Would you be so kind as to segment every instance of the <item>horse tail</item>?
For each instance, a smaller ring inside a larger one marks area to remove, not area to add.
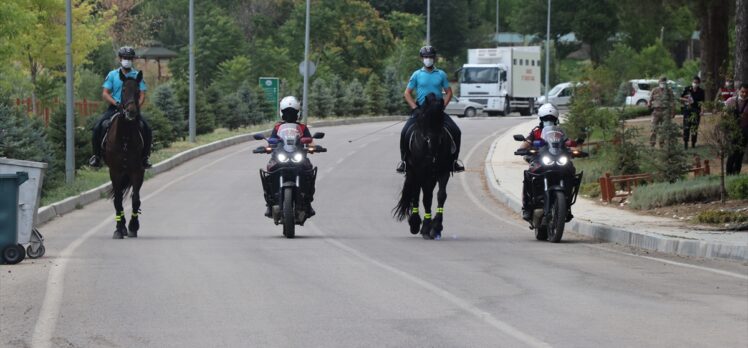
[[[119,188],[122,192],[122,197],[126,197],[129,193],[132,187],[132,183],[130,179],[129,175],[123,175],[121,180],[119,183]],[[108,197],[111,199],[114,198],[114,197],[117,187],[115,187],[113,182],[113,184],[108,193]]]
[[[393,209],[393,217],[399,221],[403,221],[408,217],[410,210],[412,201],[417,197],[420,186],[415,174],[413,173],[406,173],[405,180],[398,204]]]

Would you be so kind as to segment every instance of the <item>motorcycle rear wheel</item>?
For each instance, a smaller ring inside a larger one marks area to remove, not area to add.
[[[565,195],[563,191],[557,191],[555,194],[555,198],[551,208],[551,217],[548,228],[548,240],[551,242],[556,243],[560,242],[563,235],[566,220],[567,210],[567,203]]]
[[[290,239],[295,237],[295,221],[294,200],[293,187],[286,187],[284,190],[284,195],[282,216],[283,226],[283,233],[285,237]]]

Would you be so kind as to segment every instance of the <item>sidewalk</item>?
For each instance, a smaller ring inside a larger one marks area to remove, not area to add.
[[[731,232],[695,230],[692,226],[677,220],[636,214],[622,209],[601,206],[594,202],[580,196],[572,210],[575,217],[567,226],[569,230],[604,241],[683,256],[730,259],[744,261],[748,260],[748,232]],[[492,145],[485,162],[486,180],[491,191],[500,201],[506,204],[513,210],[519,213],[521,209],[521,200],[523,172],[528,166],[522,158],[512,153],[520,144],[512,139],[513,134],[526,134],[537,122],[533,120],[517,126],[496,139]]]

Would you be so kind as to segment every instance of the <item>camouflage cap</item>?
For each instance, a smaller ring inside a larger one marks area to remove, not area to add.
[[[660,82],[667,82],[668,80],[666,76],[662,75],[659,79]]]

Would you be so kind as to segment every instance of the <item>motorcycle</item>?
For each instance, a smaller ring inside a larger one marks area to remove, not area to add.
[[[278,131],[278,138],[267,138],[262,134],[254,134],[254,140],[268,140],[268,146],[260,146],[252,151],[256,154],[268,154],[272,155],[267,171],[259,169],[264,191],[271,196],[273,204],[271,208],[272,213],[270,217],[276,225],[283,224],[283,235],[288,238],[295,238],[295,225],[302,226],[309,217],[308,212],[311,194],[308,190],[316,179],[317,167],[313,167],[307,158],[308,155],[316,153],[327,152],[327,148],[317,145],[311,145],[314,139],[322,139],[325,134],[320,132],[315,133],[311,138],[302,136],[295,124],[283,124]]]
[[[567,139],[563,130],[558,125],[543,128],[541,139],[533,141],[532,148],[516,150],[514,154],[520,156],[524,156],[534,169],[524,171],[525,182],[528,183],[529,203],[533,210],[530,226],[534,231],[537,240],[545,240],[556,243],[562,239],[565,223],[572,221],[571,206],[575,204],[580,188],[583,172],[577,174],[570,158],[577,158],[588,157],[587,153],[572,148],[582,144],[583,140],[572,141]],[[514,140],[523,142],[527,139],[522,135],[514,135]]]

